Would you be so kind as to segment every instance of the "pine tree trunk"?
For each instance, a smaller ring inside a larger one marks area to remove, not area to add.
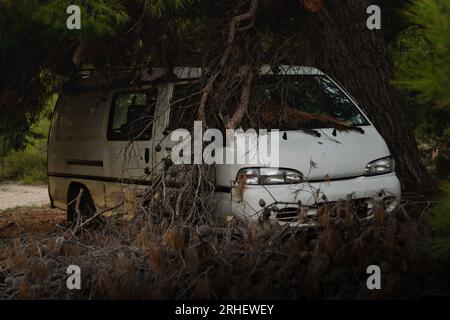
[[[385,139],[397,163],[397,172],[401,181],[403,189],[412,191],[423,185],[428,175],[421,161],[417,145],[410,122],[408,120],[408,111],[405,106],[401,95],[391,83],[393,76],[393,65],[388,53],[382,30],[369,30],[366,25],[366,21],[369,16],[366,12],[367,8],[371,3],[366,0],[329,0],[327,6],[318,13],[315,20],[316,26],[313,36],[315,50],[314,59],[317,66],[342,84],[356,99],[364,110],[369,116]]]

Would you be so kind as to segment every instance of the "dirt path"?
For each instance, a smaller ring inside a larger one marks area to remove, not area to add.
[[[30,186],[11,184],[0,184],[0,211],[10,208],[28,206],[37,206],[49,204],[49,199],[47,186]]]

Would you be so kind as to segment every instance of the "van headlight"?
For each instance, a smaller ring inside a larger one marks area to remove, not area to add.
[[[366,170],[365,175],[368,176],[384,174],[388,173],[393,172],[395,168],[395,164],[394,159],[390,156],[388,157],[383,158],[373,161],[366,165]]]
[[[261,168],[244,168],[239,171],[237,175],[236,181],[239,183],[243,183],[249,185],[265,185],[288,184],[294,184],[303,182],[303,174],[298,171],[290,169],[272,168],[267,168],[263,167]]]

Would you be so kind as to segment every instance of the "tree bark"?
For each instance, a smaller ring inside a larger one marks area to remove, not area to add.
[[[366,11],[371,2],[366,0],[328,0],[328,6],[324,8],[316,15],[313,39],[314,45],[314,64],[335,79],[342,83],[347,90],[356,98],[362,108],[369,116],[386,141],[392,154],[396,160],[398,174],[404,190],[416,191],[426,180],[428,175],[421,161],[417,145],[411,125],[408,119],[408,111],[405,107],[402,96],[391,83],[394,74],[392,61],[390,59],[382,30],[369,30],[365,24],[369,16]]]
[[[247,111],[250,97],[251,88],[253,80],[253,72],[255,71],[249,69],[247,72],[246,78],[243,84],[242,83],[242,88],[240,100],[240,104],[231,118],[228,122],[226,126],[227,129],[236,129],[240,124],[244,116]]]
[[[221,57],[219,64],[219,70],[213,75],[209,78],[206,84],[203,89],[198,112],[197,118],[201,121],[206,125],[205,113],[206,103],[209,96],[213,88],[214,83],[227,62],[230,56],[232,51],[232,47],[235,41],[236,35],[238,33],[246,30],[247,27],[238,28],[239,23],[250,20],[252,21],[249,26],[253,25],[257,7],[258,5],[258,0],[252,0],[250,6],[249,11],[243,14],[232,17],[229,28],[227,41],[225,50]]]

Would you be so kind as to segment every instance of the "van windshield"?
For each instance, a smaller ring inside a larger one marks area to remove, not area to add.
[[[246,125],[255,128],[277,128],[281,130],[293,130],[301,128],[308,128],[312,129],[333,127],[334,124],[339,125],[363,126],[369,124],[365,117],[343,91],[325,76],[312,75],[282,76],[271,76],[261,76],[257,81],[250,100],[250,116]]]

